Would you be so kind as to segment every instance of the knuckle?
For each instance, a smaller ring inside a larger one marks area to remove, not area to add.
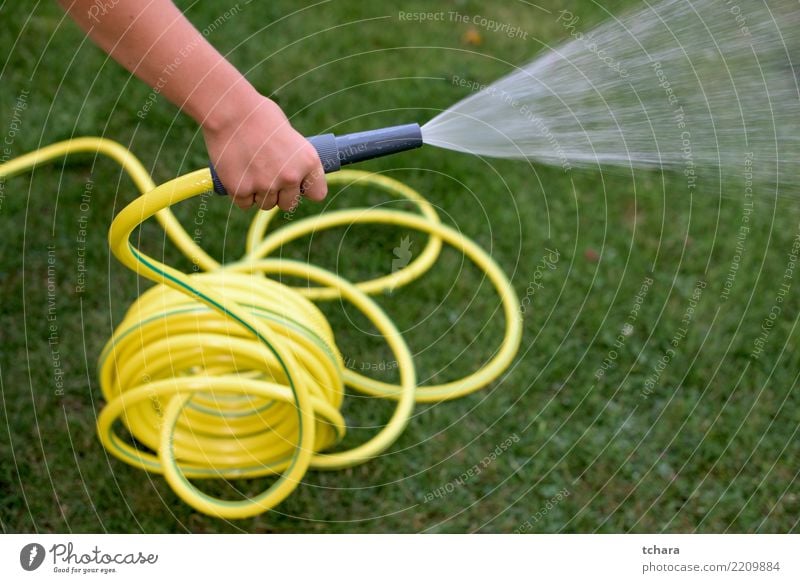
[[[320,159],[318,154],[315,148],[309,143],[307,148],[304,149],[303,155],[305,162],[311,165],[316,165],[320,163]]]
[[[242,180],[235,184],[233,191],[235,197],[251,196],[254,191],[253,185],[250,181],[246,180]]]
[[[253,188],[253,192],[270,192],[276,188],[276,181],[274,177],[268,176],[263,176],[254,182]]]
[[[293,168],[291,169],[287,169],[282,172],[281,177],[284,184],[291,185],[299,185],[303,178],[298,170]]]

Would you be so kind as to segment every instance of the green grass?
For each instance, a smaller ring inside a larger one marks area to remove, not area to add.
[[[148,476],[106,455],[95,436],[94,423],[102,404],[94,362],[114,325],[148,282],[138,280],[109,255],[105,235],[113,216],[136,192],[114,163],[89,158],[51,165],[5,183],[0,211],[0,394],[3,404],[0,460],[0,525],[3,531],[222,532],[510,532],[522,527],[533,532],[784,532],[797,530],[800,399],[797,393],[799,277],[796,273],[759,359],[751,352],[778,294],[800,218],[796,205],[759,191],[739,269],[727,301],[723,294],[742,220],[742,186],[708,180],[689,198],[679,176],[578,171],[490,160],[425,148],[361,166],[399,178],[429,197],[453,225],[488,248],[511,277],[521,298],[533,279],[539,282],[524,319],[524,339],[517,361],[502,381],[475,395],[454,402],[419,407],[406,432],[388,453],[362,466],[338,472],[309,472],[307,482],[273,512],[233,524],[200,515],[182,503],[159,476]],[[283,1],[247,4],[208,37],[265,93],[271,92],[302,132],[347,131],[427,119],[465,94],[449,82],[453,75],[489,82],[565,36],[550,2],[550,16],[521,2],[446,2],[442,9],[512,22],[529,33],[526,41],[483,30],[481,46],[464,44],[465,24],[401,22],[389,4],[339,0],[292,13],[300,3]],[[10,147],[12,156],[73,135],[104,135],[130,146],[160,182],[205,164],[205,149],[193,123],[160,98],[142,121],[137,117],[150,90],[92,47],[52,3],[6,3],[2,6],[0,120],[5,135],[18,95],[29,94],[21,128]],[[478,272],[449,250],[428,277],[379,300],[407,333],[423,380],[450,380],[476,368],[492,354],[503,324],[490,316],[498,302]],[[403,230],[357,228],[298,243],[286,252],[306,255],[355,277],[388,272]],[[238,257],[249,216],[212,199],[202,244],[228,260]],[[357,364],[388,358],[385,348],[355,327],[350,311],[327,305],[341,351]],[[65,395],[56,395],[49,338],[47,275],[49,244],[54,246],[56,321]],[[344,411],[351,425],[367,425],[389,417],[391,405],[351,398]],[[478,475],[427,503],[425,495],[446,488],[513,434],[519,439]],[[654,373],[681,326],[697,281],[707,282],[672,359],[660,374]],[[143,229],[143,248],[187,269],[155,225]],[[88,213],[86,291],[77,295],[78,223]],[[213,3],[196,3],[186,13],[201,30],[225,11]],[[604,19],[604,11],[591,1],[569,6],[586,26]],[[359,192],[331,199],[333,209],[375,201],[374,194]],[[537,275],[537,265],[548,247],[560,252],[556,268]],[[644,279],[653,280],[634,322],[631,311]],[[177,213],[190,223],[197,214],[196,203],[187,203]],[[430,2],[405,1],[403,11],[432,10]],[[93,185],[88,212],[79,207],[89,179]],[[614,344],[625,322],[633,324],[620,347]],[[347,438],[351,444],[369,433],[358,429]],[[253,493],[264,483],[235,484]],[[628,1],[607,6],[612,12],[635,3]],[[420,249],[425,239],[412,234],[413,249]],[[548,502],[566,489],[570,494],[554,504]],[[318,211],[304,203],[301,215]],[[604,359],[611,363],[598,381]]]

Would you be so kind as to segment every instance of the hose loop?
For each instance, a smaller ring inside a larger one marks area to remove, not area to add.
[[[191,507],[226,520],[253,516],[275,507],[300,484],[307,470],[348,468],[380,455],[396,441],[410,419],[415,403],[451,400],[478,390],[500,377],[513,360],[522,338],[518,299],[505,274],[484,250],[451,227],[442,224],[433,206],[416,191],[389,177],[348,169],[326,177],[330,185],[369,187],[413,202],[419,212],[378,209],[349,209],[300,219],[267,233],[274,211],[257,212],[249,230],[243,258],[222,266],[194,242],[169,209],[171,205],[212,190],[210,170],[198,170],[157,186],[135,156],[120,144],[101,138],[80,138],[55,144],[0,165],[2,179],[58,157],[79,152],[104,153],[119,162],[142,193],[116,216],[109,231],[109,244],[116,258],[132,271],[156,283],[132,304],[100,355],[97,373],[106,403],[97,420],[99,440],[107,450],[122,461],[150,472],[163,474],[174,491]],[[503,341],[488,363],[458,380],[438,385],[418,386],[412,354],[394,322],[370,295],[394,290],[420,277],[433,267],[444,243],[460,251],[482,270],[500,297],[506,325]],[[323,230],[355,224],[388,225],[417,230],[430,235],[424,250],[406,266],[388,275],[357,283],[315,265],[270,256],[284,245]],[[335,299],[349,302],[373,324],[392,351],[400,377],[397,383],[381,382],[346,368],[330,324],[314,302]],[[369,395],[396,401],[394,413],[383,428],[363,444],[347,450],[336,450],[347,429],[341,410],[347,387]],[[172,242],[203,270],[187,275],[139,251],[129,243],[132,233],[151,216],[157,219]],[[261,494],[230,500],[210,496],[190,480],[254,478],[273,475],[277,478]],[[293,288],[277,281],[285,277],[299,278],[314,285]],[[122,426],[134,441],[119,433]]]

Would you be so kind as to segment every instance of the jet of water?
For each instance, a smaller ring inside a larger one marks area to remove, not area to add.
[[[566,10],[555,15],[571,39],[487,87],[475,81],[454,79],[454,83],[474,89],[474,93],[428,122],[421,131],[426,144],[491,157],[528,159],[564,167],[610,165],[679,169],[693,182],[700,167],[721,168],[726,175],[745,175],[780,185],[798,182],[797,164],[800,159],[800,93],[796,67],[800,64],[800,4],[795,0],[664,0],[619,18],[613,18],[587,34],[580,31],[580,18]]]

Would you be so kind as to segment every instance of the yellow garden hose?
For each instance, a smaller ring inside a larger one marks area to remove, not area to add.
[[[399,437],[409,419],[415,403],[442,401],[472,393],[496,379],[510,365],[522,340],[518,298],[502,270],[477,244],[441,222],[432,205],[413,189],[385,176],[347,169],[327,176],[329,185],[363,184],[414,202],[420,213],[365,208],[331,212],[295,221],[267,235],[267,227],[276,210],[257,213],[248,232],[245,256],[237,262],[221,265],[196,244],[171,212],[169,206],[213,189],[209,169],[196,171],[157,186],[137,158],[120,144],[101,138],[80,138],[53,144],[0,165],[0,180],[53,159],[78,152],[102,153],[119,162],[142,194],[115,217],[109,232],[109,244],[116,258],[131,270],[157,283],[132,305],[103,350],[99,360],[99,377],[106,404],[97,421],[98,436],[106,449],[126,463],[163,476],[185,503],[206,514],[232,519],[253,516],[274,507],[295,489],[309,469],[336,469],[356,465],[382,453]],[[423,275],[437,260],[443,241],[465,254],[486,274],[501,298],[506,322],[503,342],[487,365],[455,382],[418,387],[412,354],[394,323],[370,295],[397,288]],[[430,237],[424,251],[403,269],[373,280],[356,283],[309,263],[269,257],[271,253],[289,242],[326,229],[359,223],[393,225],[429,233]],[[400,378],[398,385],[378,381],[346,368],[329,323],[312,301],[340,299],[350,302],[372,322],[393,352]],[[346,451],[333,450],[347,430],[340,409],[347,388],[396,401],[396,410],[386,425],[366,443]],[[153,259],[131,245],[129,236],[145,221],[154,216],[181,252],[204,271],[188,275]],[[262,494],[234,501],[209,496],[188,480],[203,478],[250,478],[273,474],[279,477]],[[293,276],[309,282],[317,287],[290,287],[270,277]],[[151,453],[117,434],[118,421]]]

